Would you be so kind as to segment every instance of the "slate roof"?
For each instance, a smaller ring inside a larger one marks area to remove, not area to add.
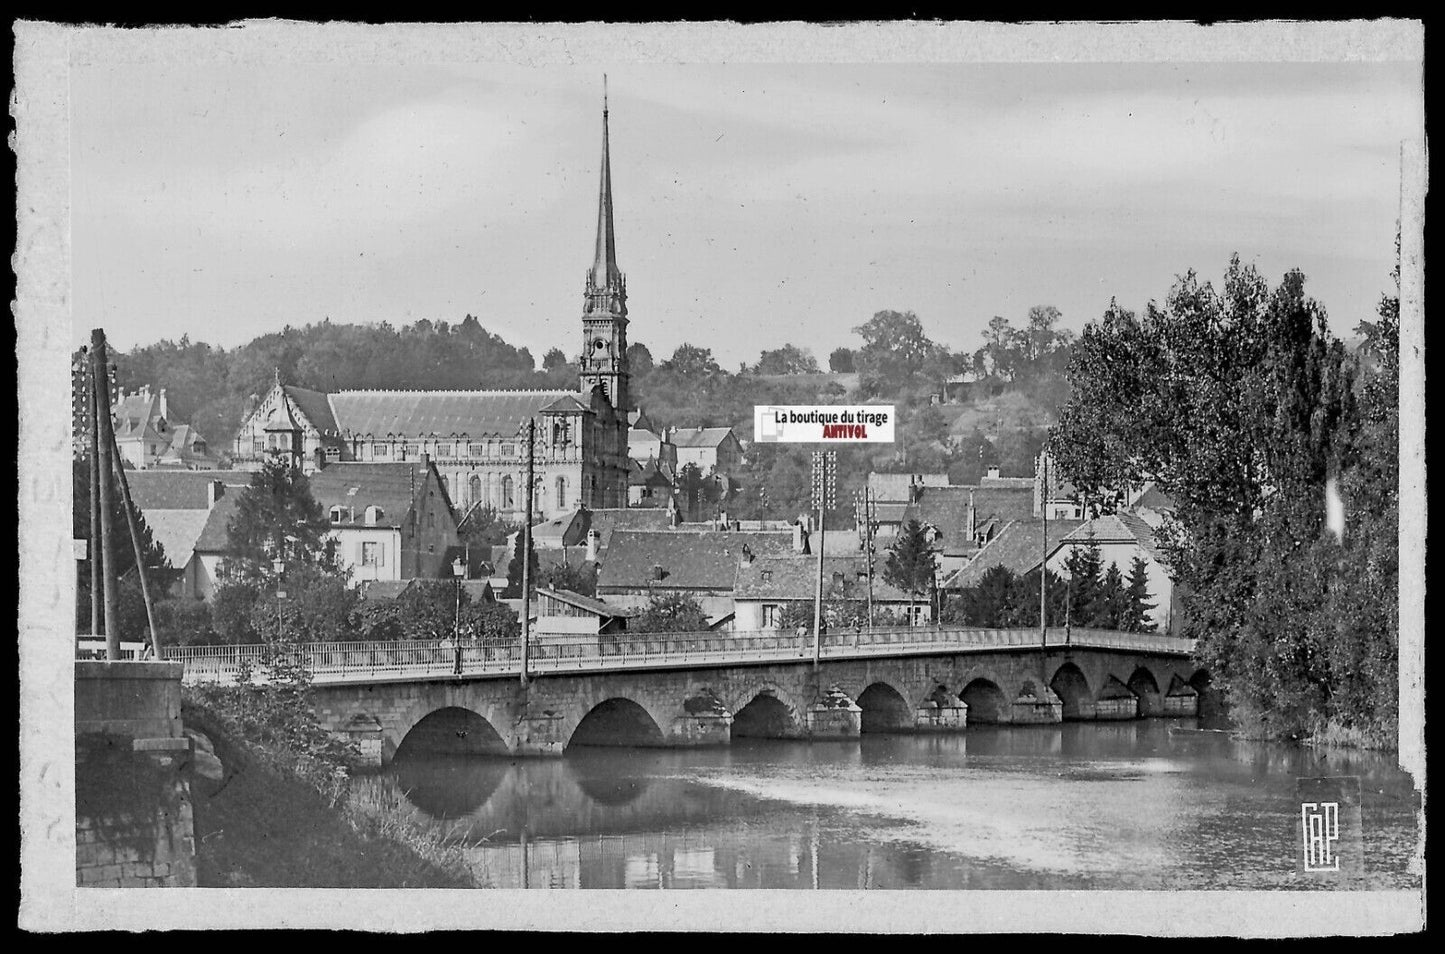
[[[1005,520],[1026,520],[1034,518],[1034,484],[1030,479],[1026,485],[1012,486],[981,486],[972,488],[976,522],[981,522],[990,518]],[[934,491],[925,491],[925,499]]]
[[[720,445],[729,437],[733,436],[731,427],[704,427],[702,428],[679,428],[671,436],[671,443],[680,448],[693,448],[716,447]]]
[[[659,464],[655,459],[649,459],[645,464],[633,460],[629,469],[629,486],[670,486],[674,483],[665,464]]]
[[[133,502],[149,517],[151,510],[207,510],[207,485],[214,481],[220,481],[226,488],[225,495],[230,495],[248,486],[253,475],[248,471],[225,470],[200,471],[180,470],[127,470],[126,477]]]
[[[426,436],[515,437],[527,420],[564,398],[577,399],[572,391],[342,391],[330,395],[330,406],[341,431],[360,437],[421,437]]]
[[[580,508],[568,511],[552,519],[533,525],[532,530],[533,549],[555,549],[565,546],[572,546],[584,540],[588,527],[588,522],[585,511]]]
[[[590,529],[598,530],[600,534],[599,548],[608,548],[613,532],[620,530],[640,530],[661,531],[671,529],[671,518],[666,508],[609,508],[589,510]]]
[[[215,507],[210,511],[204,527],[192,548],[197,552],[216,553],[224,552],[228,545],[228,524],[237,511],[240,494],[228,491],[225,496],[219,499]]]
[[[925,525],[931,525],[942,533],[941,549],[946,553],[955,553],[974,548],[970,525],[970,488],[956,487],[927,487],[916,503],[907,505],[902,521],[903,526],[915,518]]]
[[[736,568],[746,544],[757,557],[791,550],[792,534],[788,532],[685,531],[681,530],[651,531],[617,530],[612,533],[598,579],[599,592],[608,588],[646,588],[653,584],[664,590],[687,589],[709,589],[730,592],[735,582]],[[663,579],[653,581],[653,565],[663,566]]]
[[[1026,488],[1032,493],[1035,486],[1035,477],[992,477],[985,474],[980,480],[979,486],[991,488]]]
[[[1174,510],[1178,508],[1174,499],[1160,490],[1153,484],[1132,504],[1133,508],[1143,509],[1162,510]]]
[[[816,557],[788,553],[762,556],[745,565],[740,563],[736,569],[734,599],[809,601],[814,599],[817,580],[818,564]],[[867,599],[866,561],[857,557],[834,557],[824,556],[824,599]],[[910,602],[909,594],[883,582],[880,561],[874,560],[873,597],[876,602]],[[841,574],[841,579],[835,579],[835,574]]]
[[[985,545],[969,563],[942,583],[940,588],[959,589],[975,586],[990,568],[1001,565],[1018,575],[1026,574],[1040,564],[1041,548],[1052,553],[1062,539],[1083,525],[1081,521],[1048,520],[1046,545],[1042,540],[1042,520],[1029,519],[1011,521],[991,540]]]
[[[376,580],[363,582],[361,598],[369,600],[397,599],[413,581],[408,579],[406,580]]]
[[[328,396],[325,392],[289,385],[282,385],[283,391],[290,400],[317,430],[333,434],[338,431],[337,422],[330,405]]]
[[[1164,563],[1164,556],[1157,543],[1153,529],[1138,516],[1127,511],[1115,514],[1102,516],[1086,522],[1063,538],[1058,545],[1051,545],[1050,554],[1066,543],[1086,540],[1091,536],[1098,544],[1111,543],[1137,544],[1156,562]]]
[[[427,465],[415,462],[366,463],[341,462],[332,464],[308,477],[312,495],[326,512],[336,505],[344,508],[343,520],[332,524],[337,527],[366,526],[364,510],[370,505],[382,508],[382,519],[374,526],[396,528],[402,527],[416,496],[424,492],[428,471]]]

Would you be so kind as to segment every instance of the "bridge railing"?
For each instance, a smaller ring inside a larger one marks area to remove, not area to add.
[[[539,634],[529,643],[528,670],[537,673],[806,660],[814,656],[813,634],[768,630],[691,633]],[[941,651],[979,651],[1046,647],[1053,652],[1071,647],[1188,656],[1194,641],[1158,634],[1086,629],[1050,630],[1044,643],[1037,629],[971,629],[948,627],[902,627],[824,633],[818,654],[830,659],[908,655]],[[322,642],[301,644],[292,651],[301,655],[316,682],[392,677],[509,674],[521,672],[520,640],[467,642],[416,640],[379,642]],[[175,647],[167,650],[167,658],[184,662],[187,681],[233,682],[246,664],[258,671],[269,651],[261,645]]]

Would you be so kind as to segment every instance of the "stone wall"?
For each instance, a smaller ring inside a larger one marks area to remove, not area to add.
[[[192,742],[183,735],[180,714],[180,683],[183,666],[179,663],[77,661],[75,691],[76,735],[76,883],[83,887],[188,887],[196,885],[194,829],[188,774]]]

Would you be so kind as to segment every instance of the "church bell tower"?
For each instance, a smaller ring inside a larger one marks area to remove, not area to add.
[[[594,262],[588,273],[584,291],[583,344],[578,366],[580,391],[585,395],[600,386],[614,409],[624,416],[631,409],[626,332],[627,324],[626,281],[616,262],[608,135],[608,108],[604,76],[604,105],[598,217]]]

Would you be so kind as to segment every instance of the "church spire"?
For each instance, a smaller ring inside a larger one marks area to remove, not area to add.
[[[598,221],[594,264],[589,278],[593,288],[604,289],[620,283],[621,275],[616,259],[608,136],[608,105],[605,74],[604,76],[604,94],[603,127],[598,209]]]

